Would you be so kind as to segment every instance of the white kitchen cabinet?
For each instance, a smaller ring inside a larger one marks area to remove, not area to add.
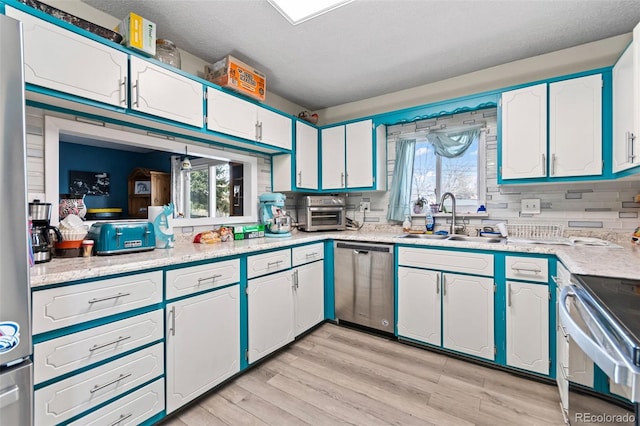
[[[503,93],[501,99],[501,175],[502,179],[516,179],[542,177],[546,176],[547,134],[547,84],[539,84]]]
[[[324,261],[320,260],[302,265],[297,267],[293,270],[294,276],[294,309],[295,331],[296,336],[318,324],[324,320]]]
[[[374,156],[373,133],[373,125],[372,120],[365,120],[357,122],[350,123],[345,126],[346,180],[346,188],[368,188],[374,186]]]
[[[492,278],[471,276],[451,273],[444,273],[442,277],[442,295],[443,347],[464,353],[491,360],[495,360],[494,325],[494,283]]]
[[[298,121],[296,123],[296,148],[295,152],[296,158],[296,187],[299,189],[307,189],[314,190],[318,189],[318,131],[316,128]]]
[[[322,130],[322,189],[367,188],[374,187],[375,178],[374,173],[374,148],[373,125],[372,120],[364,120]]]
[[[255,141],[261,142],[288,150],[292,148],[292,122],[290,118],[254,104],[241,98],[207,86],[207,129]]]
[[[634,44],[640,44],[640,40],[634,40],[633,44],[626,49],[612,70],[613,94],[613,172],[619,172],[640,164],[640,142],[634,122]]]
[[[127,96],[128,54],[82,36],[6,5],[5,14],[23,22],[24,46],[24,67],[25,81],[28,83],[115,106],[127,108]]]
[[[602,153],[602,74],[597,74],[551,83],[549,87],[549,177],[555,177],[601,175],[603,170]]]
[[[239,284],[227,287],[171,303],[166,305],[166,374],[167,388],[166,397],[168,414],[240,371],[240,307]]]
[[[130,60],[131,64],[131,109],[197,127],[202,128],[204,116],[203,109],[203,85],[179,74],[140,58],[132,56]]]
[[[164,346],[161,342],[152,346],[128,355],[36,390],[34,394],[34,424],[41,426],[58,424],[132,390],[162,375],[164,370]]]
[[[94,281],[72,286],[56,287],[34,292],[32,296],[32,303],[33,333],[37,334],[86,322],[144,307],[161,302],[163,297],[162,291],[163,279],[161,271],[153,271]]]
[[[398,272],[397,331],[400,336],[439,346],[441,345],[441,317],[440,272],[404,267],[399,267]]]
[[[506,281],[506,310],[506,359],[508,365],[546,375],[549,374],[549,293],[548,285]]]
[[[240,281],[240,259],[232,259],[199,265],[179,268],[166,271],[165,280],[165,298],[168,300],[198,292],[200,292],[236,283]]]
[[[587,76],[531,86],[503,93],[501,100],[501,154],[500,179],[504,180],[555,177],[599,176],[603,174],[602,151],[602,74],[596,74]]]
[[[248,280],[247,289],[248,311],[248,362],[252,363],[280,348],[293,340],[295,336],[294,317],[294,304],[293,275],[292,270],[288,270]]]
[[[345,181],[345,126],[336,126],[322,129],[321,134],[321,140],[322,154],[321,158],[322,168],[322,189],[345,189]]]

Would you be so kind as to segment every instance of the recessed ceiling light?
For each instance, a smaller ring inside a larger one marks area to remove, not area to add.
[[[354,1],[352,0],[268,0],[268,2],[286,18],[292,25],[296,25],[318,16]]]

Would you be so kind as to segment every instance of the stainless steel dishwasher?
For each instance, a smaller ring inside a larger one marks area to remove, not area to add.
[[[372,328],[394,334],[394,312],[393,245],[357,243],[334,241],[334,272],[335,314],[338,322],[344,321]]]

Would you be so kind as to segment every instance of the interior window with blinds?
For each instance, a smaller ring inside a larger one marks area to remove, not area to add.
[[[496,122],[496,108],[444,116],[391,126],[387,128],[388,141],[390,150],[395,148],[396,158],[390,196],[388,219],[400,221],[409,214],[420,214],[430,205],[439,203],[441,195],[449,191],[456,196],[458,212],[475,212],[478,206],[485,203],[486,194],[485,167],[485,129],[488,122]],[[424,206],[421,210],[416,204]]]

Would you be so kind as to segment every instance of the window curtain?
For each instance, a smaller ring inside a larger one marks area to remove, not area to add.
[[[433,132],[426,135],[427,140],[434,146],[436,155],[448,158],[454,158],[463,154],[469,147],[480,135],[480,127],[455,133],[449,132]]]
[[[394,171],[390,190],[388,211],[386,220],[402,222],[406,216],[410,214],[410,200],[413,175],[415,151],[416,139],[401,139],[396,142],[396,155]]]

